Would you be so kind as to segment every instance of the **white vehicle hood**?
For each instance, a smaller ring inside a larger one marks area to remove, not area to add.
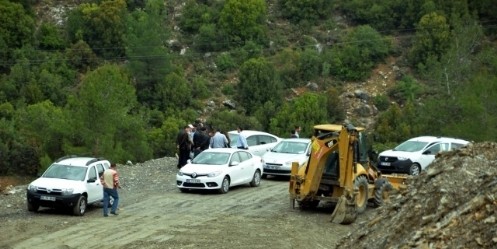
[[[83,184],[83,182],[81,181],[77,181],[64,179],[52,178],[39,178],[34,181],[30,184],[39,187],[53,189],[59,189],[76,188]]]
[[[206,174],[217,171],[223,171],[227,168],[225,166],[217,165],[196,164],[188,164],[183,167],[182,167],[180,171],[184,173],[190,174],[196,172],[194,173],[201,174]]]
[[[294,154],[284,153],[268,152],[264,154],[263,158],[264,162],[269,163],[281,164],[285,164],[287,162],[294,162],[296,161],[300,163],[298,164],[301,164],[306,161],[308,157],[304,154]]]

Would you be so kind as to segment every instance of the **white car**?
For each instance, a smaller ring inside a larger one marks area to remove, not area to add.
[[[176,176],[177,182],[177,186],[181,192],[186,192],[191,189],[215,189],[222,193],[227,193],[231,187],[239,185],[248,184],[253,187],[259,186],[263,171],[261,158],[245,150],[230,148],[212,148],[204,151],[199,154],[191,161],[180,169]]]
[[[39,207],[48,207],[53,208],[58,207],[71,208],[74,215],[81,216],[85,213],[88,204],[103,202],[103,188],[99,178],[100,174],[110,167],[110,161],[98,158],[87,157],[67,156],[57,160],[44,172],[42,176],[29,184],[27,188],[27,207],[28,211],[34,212],[38,211]]]
[[[259,156],[263,156],[266,152],[272,149],[278,142],[282,140],[281,138],[272,134],[264,132],[251,130],[243,130],[242,133],[246,138],[248,146],[249,146],[248,150],[255,155]],[[232,148],[236,148],[237,143],[239,135],[238,131],[234,130],[227,133],[230,139],[230,145]]]
[[[264,172],[263,177],[270,175],[275,175],[290,176],[292,162],[298,162],[301,167],[308,159],[310,154],[311,144],[311,139],[305,138],[288,138],[281,141],[272,149],[263,155],[262,159],[263,159]]]
[[[425,136],[421,136],[410,139],[402,143],[391,150],[384,151],[379,154],[378,163],[378,167],[382,173],[406,173],[410,175],[419,175],[421,171],[425,169],[429,164],[435,160],[435,155],[440,152],[453,150],[467,145],[469,142],[465,140],[445,137]]]

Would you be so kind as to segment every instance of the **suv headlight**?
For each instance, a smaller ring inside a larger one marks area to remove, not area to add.
[[[74,190],[73,188],[68,188],[66,189],[62,189],[62,195],[69,195],[73,194]]]
[[[179,171],[178,171],[177,175],[179,176],[183,176],[184,175],[183,172]]]
[[[398,160],[403,161],[408,160],[408,158],[406,157],[398,157]]]
[[[214,177],[218,176],[223,172],[219,171],[215,171],[215,172],[208,173],[207,176],[210,177]]]
[[[30,192],[36,192],[37,187],[34,185],[30,185],[32,184],[28,185],[27,190]]]

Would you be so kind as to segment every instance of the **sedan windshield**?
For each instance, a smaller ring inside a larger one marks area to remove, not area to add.
[[[193,165],[194,164],[198,164],[217,165],[224,165],[228,163],[231,154],[230,153],[220,152],[210,152],[204,151],[192,160]]]
[[[228,134],[230,141],[230,147],[236,146],[239,136],[239,134],[235,133],[228,133]]]
[[[308,144],[308,143],[297,142],[283,141],[279,143],[270,151],[274,152],[279,153],[300,154],[304,154],[306,151]]]
[[[54,178],[63,179],[74,180],[83,181],[86,175],[86,172],[87,168],[85,167],[74,166],[57,164],[54,164],[48,168],[46,172],[42,175],[42,177],[49,178]]]
[[[428,143],[427,142],[415,141],[407,141],[399,145],[392,150],[397,151],[413,152],[422,150]]]

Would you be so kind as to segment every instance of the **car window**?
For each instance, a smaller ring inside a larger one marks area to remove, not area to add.
[[[456,143],[452,143],[451,148],[453,150],[458,149],[464,146],[464,144]]]
[[[72,166],[68,165],[58,164],[52,164],[46,171],[42,176],[42,177],[49,178],[55,178],[72,180],[76,180],[83,181],[86,175],[86,173],[87,167]]]
[[[444,151],[443,148],[448,147],[448,144],[443,144],[439,143],[430,147],[425,150],[425,154],[432,155],[434,155],[441,151]]]
[[[229,159],[230,155],[230,153],[220,152],[202,152],[192,160],[193,165],[194,164],[198,164],[219,165],[223,165],[227,163]]]
[[[239,152],[236,154],[239,154],[241,162],[248,160],[252,157],[250,153],[246,152]]]
[[[247,137],[247,143],[249,147],[252,146],[258,145],[257,139],[257,135],[254,135]]]
[[[104,164],[97,164],[96,166],[98,174],[98,176],[101,176],[105,170],[104,166],[102,165]]]
[[[260,135],[258,136],[259,142],[259,144],[266,144],[273,143],[277,141],[274,137],[265,135]]]
[[[96,168],[95,166],[91,166],[89,169],[88,175],[88,179],[97,179],[97,173]]]
[[[406,141],[404,142],[393,149],[394,151],[398,151],[413,152],[422,150],[428,143],[427,142],[415,141]]]
[[[243,161],[241,157],[240,156],[240,152],[235,152],[237,153],[234,153],[230,161],[230,165],[234,163],[234,162],[238,162],[239,163]]]

